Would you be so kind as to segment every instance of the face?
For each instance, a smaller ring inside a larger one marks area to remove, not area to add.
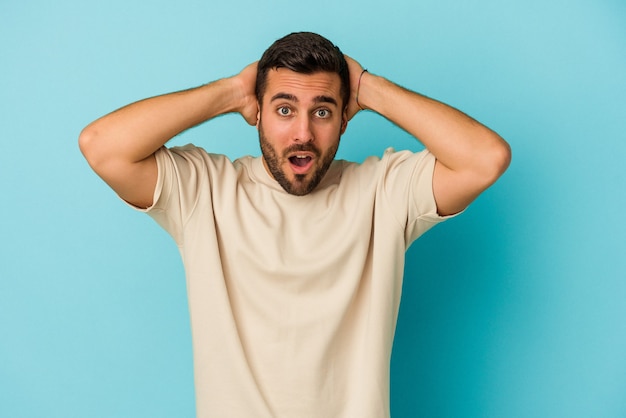
[[[340,78],[336,73],[321,72],[310,74],[297,73],[280,67],[269,71],[257,122],[264,165],[270,174],[288,193],[301,196],[312,192],[323,178],[334,158],[339,144],[339,140],[347,125],[347,119],[344,112],[340,92]]]

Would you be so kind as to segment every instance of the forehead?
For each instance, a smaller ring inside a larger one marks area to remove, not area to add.
[[[300,101],[308,101],[320,96],[325,96],[334,98],[339,104],[341,100],[341,81],[338,74],[329,72],[317,72],[309,74],[298,73],[285,68],[270,69],[267,78],[266,89],[263,100],[264,102],[271,101],[273,97],[279,94],[283,94],[292,95]]]

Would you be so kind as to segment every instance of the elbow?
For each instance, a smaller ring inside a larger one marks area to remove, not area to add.
[[[501,155],[502,153],[501,168],[501,173],[499,174],[502,174],[507,170],[511,163],[512,159],[512,151],[509,143],[507,143],[504,139],[500,138],[502,144],[502,148]]]
[[[90,152],[94,139],[95,134],[90,126],[86,126],[81,132],[78,138],[78,145],[81,152],[86,159]]]
[[[512,153],[510,145],[500,137],[498,135],[498,145],[496,148],[493,159],[495,168],[497,173],[497,177],[499,177],[507,170],[510,165],[512,158]]]
[[[512,156],[511,149],[508,143],[502,139],[499,135],[493,133],[492,139],[484,149],[479,153],[475,173],[477,176],[476,181],[480,183],[483,190],[489,187],[497,181],[504,173],[510,165]]]
[[[91,125],[90,125],[83,129],[79,136],[78,141],[78,145],[81,152],[91,167],[95,169],[98,163],[100,153],[98,151],[98,137],[97,130]]]
[[[492,146],[488,153],[488,161],[484,162],[488,170],[487,177],[489,180],[489,184],[493,184],[497,179],[503,175],[510,165],[512,157],[512,153],[510,145],[495,133],[496,137]]]
[[[80,150],[83,155],[83,156],[87,157],[87,153],[89,149],[90,144],[92,141],[92,135],[88,126],[81,131],[81,132],[78,138],[78,145]]]

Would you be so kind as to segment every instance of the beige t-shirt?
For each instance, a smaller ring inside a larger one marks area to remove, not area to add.
[[[188,146],[157,151],[158,177],[153,206],[146,211],[175,239],[185,265],[193,342],[197,416],[201,418],[302,418],[374,418],[389,417],[389,376],[391,351],[401,292],[405,252],[413,240],[444,218],[437,215],[432,189],[434,156],[425,150],[419,153],[386,151],[382,159],[371,157],[361,164],[336,160],[315,192],[300,197],[287,194],[264,168],[261,158],[244,157],[232,162],[224,156],[205,153],[204,149]]]

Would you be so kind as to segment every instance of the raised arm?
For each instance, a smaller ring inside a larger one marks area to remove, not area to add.
[[[254,125],[257,119],[257,103],[254,91],[256,76],[256,63],[252,63],[236,76],[219,80],[197,88],[150,98],[129,105],[111,113],[93,122],[84,129],[79,138],[79,146],[86,159],[95,172],[123,199],[139,207],[149,207],[152,203],[157,177],[157,169],[154,153],[171,138],[190,128],[222,114],[234,112],[239,112],[249,124]]]
[[[362,108],[375,111],[402,128],[421,141],[424,145],[436,158],[433,182],[433,189],[438,211],[442,216],[456,213],[464,209],[483,191],[496,181],[508,167],[511,157],[510,147],[498,134],[461,112],[445,104],[405,89],[381,77],[363,71],[361,66],[351,58],[347,57],[350,70],[352,95],[347,114],[350,118]],[[358,93],[358,105],[356,101]]]

